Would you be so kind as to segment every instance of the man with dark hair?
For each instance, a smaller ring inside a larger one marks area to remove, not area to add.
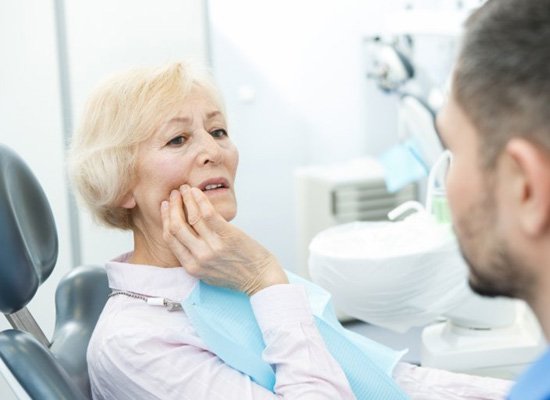
[[[450,98],[438,117],[437,123],[443,143],[452,151],[453,159],[447,179],[447,192],[455,229],[464,256],[470,267],[469,283],[474,290],[482,295],[520,298],[528,303],[537,317],[548,340],[550,336],[550,0],[490,0],[467,20],[465,34],[454,73]],[[550,399],[550,349],[520,378],[512,390],[509,399]]]

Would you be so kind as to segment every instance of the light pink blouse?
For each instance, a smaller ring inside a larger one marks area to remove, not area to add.
[[[94,400],[113,399],[190,399],[238,400],[259,399],[354,399],[353,394],[343,372],[327,350],[317,330],[303,288],[293,285],[275,285],[259,292],[251,297],[252,308],[264,337],[266,348],[263,355],[265,361],[275,366],[276,374],[275,394],[255,383],[247,376],[223,363],[215,354],[211,353],[196,332],[184,312],[169,312],[164,307],[148,305],[141,300],[121,295],[110,298],[101,315],[88,347],[88,365]],[[502,399],[508,389],[508,382],[421,368],[406,364],[399,364],[394,372],[394,377],[413,399]],[[126,255],[116,261],[106,264],[110,287],[180,301],[188,296],[198,281],[180,268],[162,268],[124,263]]]

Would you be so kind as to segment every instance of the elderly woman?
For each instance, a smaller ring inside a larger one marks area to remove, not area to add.
[[[134,250],[107,263],[106,268],[112,293],[98,322],[88,349],[88,364],[94,399],[266,399],[277,398],[324,399],[354,399],[345,373],[328,350],[316,326],[303,288],[289,283],[286,275],[273,254],[228,222],[237,214],[234,183],[239,153],[230,138],[220,96],[208,76],[179,63],[156,69],[137,69],[117,76],[106,82],[92,95],[70,149],[70,173],[78,193],[97,221],[111,227],[133,231]],[[179,302],[189,296],[199,280],[246,293],[265,342],[264,360],[274,367],[276,378],[274,393],[225,363],[211,352],[185,312],[169,312],[153,303],[179,309]],[[506,392],[507,384],[501,384],[485,392],[487,396],[473,397],[486,383],[402,364],[394,372],[394,377],[415,398],[465,398],[453,392],[453,386],[470,386],[472,398],[496,399]]]
[[[353,398],[345,375],[326,349],[316,329],[302,288],[289,284],[285,273],[273,255],[260,245],[228,222],[237,214],[234,184],[239,155],[229,136],[223,107],[218,94],[208,77],[182,64],[173,64],[161,69],[140,69],[112,78],[92,95],[80,127],[73,140],[70,157],[71,176],[83,200],[98,221],[112,227],[132,230],[134,239],[134,250],[106,264],[110,287],[118,294],[110,298],[99,320],[89,345],[88,362],[94,399],[261,399],[274,398],[274,394],[225,364],[209,351],[184,313],[170,313],[139,300],[154,297],[180,301],[190,295],[198,279],[244,292],[250,296],[254,312],[263,332],[266,345],[265,361],[277,366],[277,394],[291,399],[310,394],[317,398],[338,399]]]

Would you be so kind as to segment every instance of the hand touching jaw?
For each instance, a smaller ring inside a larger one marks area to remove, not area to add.
[[[226,221],[209,200],[209,194],[198,189],[183,185],[180,190],[171,192],[169,201],[164,201],[161,206],[163,237],[170,249],[188,273],[210,284],[238,290],[251,295],[266,287],[277,284],[288,283],[286,275],[274,256],[258,243],[243,232]]]

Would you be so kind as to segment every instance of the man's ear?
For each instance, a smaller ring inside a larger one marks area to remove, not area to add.
[[[136,204],[135,197],[134,199],[133,193],[130,192],[123,198],[121,206],[122,207],[126,209],[131,209],[135,208]]]
[[[514,138],[507,143],[504,153],[506,159],[502,176],[501,183],[506,186],[506,192],[512,196],[513,205],[517,207],[519,225],[529,236],[536,236],[545,232],[550,226],[550,152],[538,145],[528,140],[521,138]]]

